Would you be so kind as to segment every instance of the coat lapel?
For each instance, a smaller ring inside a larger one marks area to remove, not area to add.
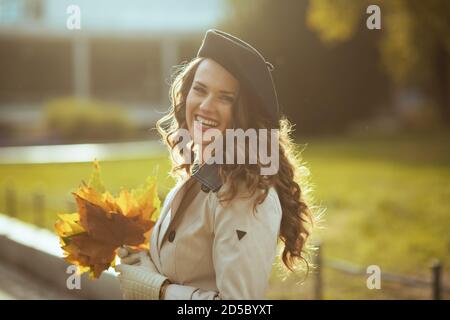
[[[172,192],[168,194],[161,211],[160,216],[157,221],[155,225],[151,234],[150,245],[150,252],[152,256],[152,259],[159,271],[161,271],[161,264],[159,252],[160,251],[159,234],[164,230],[161,230],[161,225],[165,218],[167,214],[170,214],[172,200],[184,184],[186,181],[180,183],[174,187],[176,189]]]
[[[159,223],[157,235],[156,240],[158,251],[158,255],[159,255],[161,248],[162,243],[166,233],[170,226],[186,191],[186,187],[191,178],[189,178],[181,183],[174,193],[171,199],[168,199],[168,203],[166,207],[167,207],[165,214],[159,219]],[[162,221],[163,222],[167,215],[170,215],[170,223],[163,225]],[[158,240],[161,239],[161,241]]]
[[[151,236],[151,242],[157,246],[153,246],[154,250],[154,261],[157,265],[158,269],[161,269],[160,253],[162,244],[163,244],[167,231],[169,230],[172,223],[184,196],[193,179],[195,179],[201,183],[202,189],[205,193],[210,191],[217,192],[222,185],[222,183],[218,173],[218,165],[209,165],[205,164],[194,169],[192,176],[180,183],[180,185],[176,188],[164,207],[164,212],[161,212],[161,216],[158,220],[154,227],[154,231]],[[169,223],[163,224],[163,222],[167,215],[170,215],[170,219]]]
[[[158,219],[158,220],[153,228],[153,230],[151,234],[150,243],[150,253],[152,260],[154,263],[157,269],[161,272],[161,263],[159,254],[157,246],[158,232],[161,223],[161,219]]]

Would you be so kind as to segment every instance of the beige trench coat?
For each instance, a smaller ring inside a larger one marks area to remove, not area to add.
[[[205,165],[186,181],[178,183],[169,193],[161,210],[160,216],[153,229],[150,244],[150,256],[158,271],[169,278],[172,283],[167,289],[165,299],[264,299],[272,267],[276,253],[282,212],[277,192],[271,188],[264,202],[256,207],[256,212],[253,211],[254,198],[239,197],[224,206],[218,202],[218,192],[208,191],[220,188],[219,193],[226,189],[226,185],[222,186],[218,179],[217,170],[211,164],[205,171]],[[199,191],[185,211],[181,213],[177,209],[193,178],[199,180],[204,191]],[[176,219],[177,215],[182,215]]]

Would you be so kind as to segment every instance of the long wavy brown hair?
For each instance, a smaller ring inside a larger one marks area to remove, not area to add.
[[[225,184],[229,181],[229,187],[225,193],[220,193],[221,201],[230,201],[238,195],[238,187],[243,181],[252,196],[258,191],[258,195],[255,199],[255,207],[263,202],[272,186],[276,189],[282,207],[282,217],[279,237],[284,245],[281,257],[287,270],[295,271],[296,262],[301,261],[309,271],[308,257],[305,253],[307,240],[310,235],[315,219],[305,199],[305,195],[300,186],[300,181],[304,176],[301,171],[304,167],[298,158],[299,152],[291,137],[292,127],[288,120],[284,118],[279,121],[279,170],[277,174],[264,176],[260,174],[261,164],[232,164],[234,165],[224,164],[220,166],[220,174]],[[170,99],[171,105],[168,113],[157,122],[157,128],[170,152],[178,152],[176,147],[179,142],[176,132],[181,128],[187,129],[186,116],[186,100],[189,92],[197,69],[203,58],[196,58],[191,61],[179,66],[174,76],[170,90]],[[259,106],[257,100],[242,87],[233,111],[233,120],[234,128],[246,129],[251,128],[259,129],[270,128],[269,118]],[[173,162],[172,174],[178,177],[183,174],[191,175],[191,164]]]

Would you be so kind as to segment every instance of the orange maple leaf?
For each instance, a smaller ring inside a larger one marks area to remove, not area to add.
[[[100,167],[97,161],[94,161],[94,171],[88,184],[83,183],[73,194],[79,212],[70,214],[58,214],[59,218],[55,224],[55,229],[60,238],[61,246],[64,252],[65,260],[72,264],[77,265],[80,273],[89,271],[91,278],[98,278],[102,272],[115,264],[116,251],[121,246],[125,245],[149,248],[149,240],[152,229],[159,215],[160,203],[157,193],[155,178],[148,178],[145,185],[131,191],[122,190],[116,198],[106,191],[100,179]]]

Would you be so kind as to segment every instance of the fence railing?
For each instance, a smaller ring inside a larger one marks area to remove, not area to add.
[[[408,276],[384,271],[382,271],[380,276],[383,281],[400,284],[409,287],[428,287],[430,290],[430,297],[434,300],[441,300],[444,293],[450,294],[450,288],[444,286],[442,282],[443,266],[440,260],[436,259],[431,263],[430,270],[430,279],[424,279],[412,276]],[[314,283],[314,299],[319,300],[323,300],[323,290],[324,286],[323,279],[324,268],[329,268],[339,272],[355,276],[368,276],[367,269],[365,268],[346,261],[335,259],[323,259],[323,244],[321,243],[316,244],[317,250],[314,261],[316,268]]]

